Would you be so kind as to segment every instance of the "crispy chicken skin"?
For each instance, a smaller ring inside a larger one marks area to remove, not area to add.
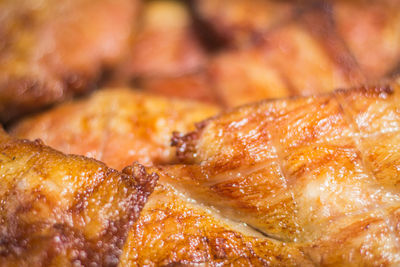
[[[121,266],[147,264],[151,266],[202,263],[212,265],[224,264],[283,265],[349,265],[394,266],[400,263],[399,223],[400,213],[399,177],[400,83],[396,81],[373,87],[365,87],[308,97],[299,97],[265,101],[232,110],[197,124],[198,129],[185,135],[174,133],[173,141],[182,164],[155,167],[151,169],[160,175],[159,184],[143,210],[137,222],[131,229],[121,257]],[[122,138],[120,144],[114,147],[115,151],[121,151],[120,158],[129,157]]]
[[[97,1],[87,0],[63,1],[47,0],[41,1],[19,0],[1,0],[0,6],[0,120],[4,122],[47,105],[64,100],[74,94],[82,93],[91,89],[105,67],[114,66],[128,44],[128,40],[134,20],[138,0],[101,0]]]
[[[300,245],[302,250],[316,265],[364,265],[381,266],[396,265],[400,264],[399,220],[400,196],[399,192],[400,162],[399,148],[400,114],[400,80],[380,86],[338,91],[328,94],[310,97],[300,97],[268,101],[241,107],[199,124],[198,130],[186,135],[175,134],[173,142],[184,165],[172,166],[167,169],[169,183],[188,192],[189,196],[204,204],[217,208],[222,215],[245,223],[272,238]]]
[[[220,110],[216,107],[195,102],[184,102],[177,100],[160,97],[126,88],[115,88],[102,90],[85,99],[64,104],[52,110],[24,120],[12,128],[11,133],[22,138],[32,139],[40,138],[45,143],[65,153],[79,154],[95,158],[104,162],[108,165],[119,170],[135,161],[148,165],[156,163],[174,162],[175,152],[170,146],[170,137],[173,131],[187,131],[194,130],[194,123],[205,119],[216,114]]]
[[[296,246],[267,238],[250,228],[244,225],[223,217],[211,208],[201,204],[185,195],[185,191],[181,191],[167,182],[166,173],[161,169],[155,169],[160,176],[160,181],[141,214],[140,218],[131,230],[127,241],[124,247],[124,251],[121,257],[120,266],[166,266],[187,265],[192,266],[197,264],[209,266],[220,266],[224,265],[235,266],[312,266],[311,262],[306,257]]]
[[[142,166],[138,165],[128,167],[122,172],[118,172],[95,160],[80,156],[66,155],[44,145],[39,141],[32,141],[14,139],[1,130],[0,135],[0,170],[1,178],[0,201],[0,266],[116,266],[130,226],[135,222],[150,193],[152,192],[158,177],[154,174],[148,175]]]

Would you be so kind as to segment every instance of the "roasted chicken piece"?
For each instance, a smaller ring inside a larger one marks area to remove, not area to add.
[[[89,0],[61,1],[47,0],[41,1],[19,0],[2,0],[0,4],[0,121],[7,121],[21,115],[63,100],[74,94],[82,93],[91,89],[105,68],[115,65],[128,45],[128,40],[134,21],[138,0],[103,0],[95,1]]]
[[[266,101],[241,107],[197,124],[198,130],[185,135],[175,134],[173,140],[182,164],[157,167],[153,168],[161,177],[155,192],[150,198],[139,219],[131,230],[121,258],[121,265],[149,264],[154,265],[206,263],[204,264],[305,265],[396,265],[400,262],[399,225],[400,196],[398,191],[400,162],[399,150],[400,112],[400,80],[379,86],[337,91],[332,93],[309,97],[300,97]],[[121,160],[129,155],[122,144],[114,149]]]
[[[244,106],[206,121],[195,131],[186,135],[175,135],[173,140],[182,161],[189,165],[174,166],[167,169],[169,183],[188,192],[189,196],[206,205],[215,207],[223,216],[243,222],[270,237],[299,245],[304,253],[317,265],[370,265],[375,266],[400,264],[399,220],[400,196],[399,192],[400,162],[400,80],[380,86],[362,88],[311,97],[300,97],[262,102],[252,105]]]
[[[178,187],[173,186],[167,182],[168,178],[164,179],[162,170],[156,170],[161,176],[161,180],[142,212],[140,218],[132,228],[124,248],[121,258],[120,266],[157,266],[194,265],[199,264],[209,266],[231,265],[236,266],[312,266],[311,262],[297,246],[267,238],[253,229],[239,222],[223,217],[214,209],[192,199],[187,195],[185,190],[180,191]]]
[[[115,89],[105,89],[97,92],[85,99],[64,104],[51,110],[27,119],[17,124],[11,131],[14,135],[32,140],[38,138],[48,145],[67,153],[85,155],[102,161],[113,168],[120,169],[136,161],[146,165],[157,163],[174,162],[175,152],[170,146],[170,137],[173,131],[189,131],[194,129],[194,123],[215,115],[218,111],[218,107],[192,102],[186,102],[158,97],[131,89],[119,88]]]
[[[54,110],[27,120],[18,125],[12,132],[17,135],[29,138],[41,138],[47,143],[69,153],[77,153],[90,155],[109,163],[118,169],[134,160],[142,160],[149,164],[157,162],[161,158],[166,162],[172,163],[175,159],[171,155],[174,151],[168,148],[169,140],[173,130],[187,131],[194,130],[194,123],[214,114],[218,108],[199,104],[169,100],[123,89],[101,90],[87,100],[66,104]],[[124,266],[149,264],[153,265],[206,263],[211,264],[250,264],[309,265],[309,261],[297,247],[269,239],[256,231],[239,223],[219,216],[213,209],[194,202],[165,181],[157,186],[155,194],[142,212],[140,221],[132,227],[129,238],[124,247],[120,265]],[[164,174],[163,170],[154,167],[154,171]]]
[[[107,167],[98,161],[80,156],[66,155],[43,145],[39,140],[33,142],[11,138],[1,129],[0,136],[0,173],[1,177],[0,202],[0,266],[116,266],[130,226],[136,221],[142,208],[155,185],[157,178],[156,174],[148,175],[142,166],[138,165],[128,167],[121,173]]]

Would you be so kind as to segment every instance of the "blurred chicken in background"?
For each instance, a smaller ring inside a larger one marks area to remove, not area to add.
[[[75,94],[80,94],[92,89],[99,80],[103,71],[107,68],[111,68],[118,60],[126,48],[139,1],[133,0],[101,0],[97,1],[87,0],[64,1],[46,0],[35,1],[23,0],[2,0],[0,4],[0,121],[5,122],[54,103],[63,101]]]

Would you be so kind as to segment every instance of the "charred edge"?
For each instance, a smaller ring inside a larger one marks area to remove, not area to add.
[[[196,149],[196,142],[199,138],[199,131],[195,131],[185,135],[177,132],[173,132],[173,135],[171,139],[171,146],[176,147],[176,155],[179,161],[182,162],[190,163],[194,160]]]
[[[143,191],[146,196],[150,195],[153,191],[156,185],[159,178],[159,176],[155,173],[148,174],[144,166],[138,163],[134,163],[133,165],[125,167],[122,171],[123,174],[128,175],[134,177],[139,187],[139,189]]]

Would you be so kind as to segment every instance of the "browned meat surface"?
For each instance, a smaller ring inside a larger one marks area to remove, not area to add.
[[[236,266],[312,266],[311,262],[305,256],[295,245],[281,242],[267,238],[259,233],[239,222],[222,217],[217,211],[193,200],[182,191],[168,183],[163,175],[163,170],[157,170],[162,178],[142,212],[140,218],[131,230],[121,258],[120,266],[164,266],[187,265],[191,266],[197,264],[211,266],[231,265]]]
[[[28,141],[11,138],[1,130],[0,135],[0,173],[1,177],[0,202],[0,266],[116,266],[130,226],[136,221],[142,208],[153,189],[157,179],[156,175],[148,175],[140,165],[128,167],[121,173],[109,168],[97,161],[80,156],[66,155],[43,145],[40,141]]]
[[[398,265],[400,260],[399,225],[398,211],[400,206],[399,181],[400,173],[399,135],[400,127],[400,82],[396,81],[382,86],[363,88],[310,97],[282,99],[245,106],[206,121],[196,131],[184,136],[175,135],[174,141],[181,159],[188,164],[167,168],[170,183],[185,190],[193,198],[206,205],[215,207],[223,215],[242,222],[275,239],[298,244],[316,265],[366,265],[379,266]]]
[[[400,172],[399,138],[400,124],[400,81],[396,81],[373,87],[365,87],[308,97],[300,97],[266,101],[241,107],[222,114],[198,124],[198,129],[185,135],[175,134],[173,140],[182,164],[153,168],[160,176],[159,184],[143,210],[137,223],[132,227],[121,258],[121,266],[138,264],[154,266],[163,265],[205,263],[211,265],[225,264],[282,265],[347,265],[396,266],[400,261],[399,211],[400,205],[399,182]],[[132,146],[123,140],[112,149],[120,158],[129,157],[124,146]]]
[[[87,99],[67,103],[47,112],[27,119],[15,125],[11,133],[22,138],[33,139],[40,138],[46,144],[66,153],[79,154],[95,158],[104,162],[113,168],[120,169],[136,161],[148,165],[154,163],[173,162],[175,158],[174,150],[170,146],[170,138],[173,131],[187,131],[194,130],[194,123],[215,115],[218,111],[218,107],[192,102],[187,102],[159,97],[139,92],[132,89],[106,89],[95,93]]]
[[[61,2],[53,0],[38,1],[20,0],[1,0],[0,5],[0,121],[4,122],[47,105],[64,100],[74,94],[82,93],[91,89],[105,67],[109,67],[115,64],[127,46],[138,1],[134,0],[103,0],[95,1],[87,0],[65,1]]]

